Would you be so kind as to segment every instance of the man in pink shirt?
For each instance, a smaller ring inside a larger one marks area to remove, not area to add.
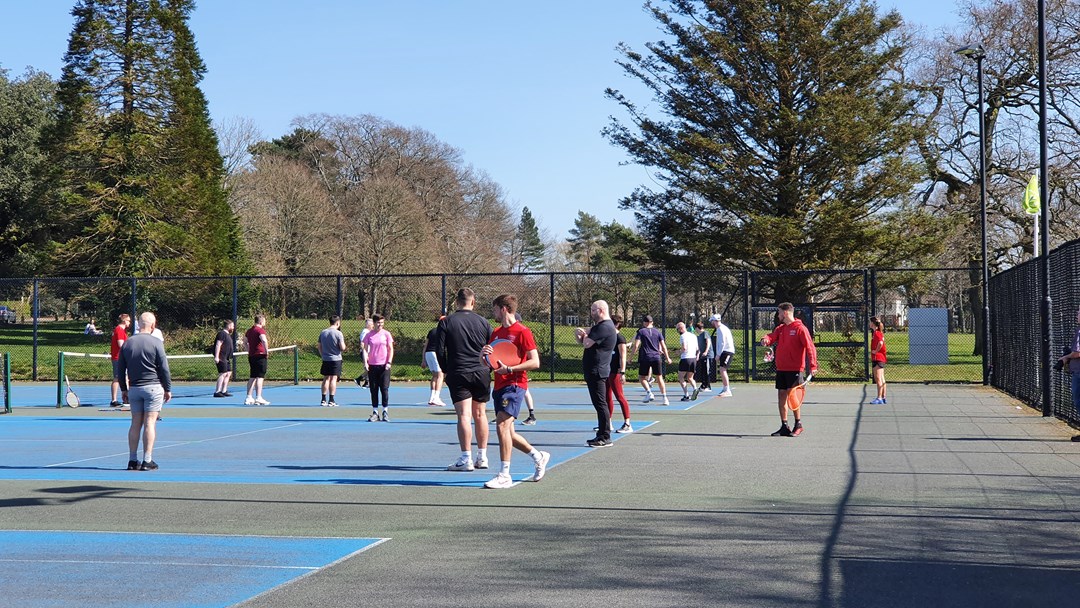
[[[365,352],[365,362],[373,412],[367,421],[371,422],[388,422],[388,395],[390,380],[390,370],[394,356],[394,341],[392,335],[385,328],[385,318],[375,313],[372,317],[375,329],[363,338],[362,347]],[[382,412],[381,417],[378,411],[380,394],[382,399]]]

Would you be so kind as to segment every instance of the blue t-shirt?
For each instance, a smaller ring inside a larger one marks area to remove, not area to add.
[[[645,328],[640,328],[635,336],[635,340],[640,342],[639,360],[644,361],[657,362],[661,360],[660,344],[662,339],[662,335],[660,331],[654,327],[649,327]]]

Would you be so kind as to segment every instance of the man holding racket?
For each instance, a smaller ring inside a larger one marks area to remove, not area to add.
[[[761,339],[761,344],[765,346],[774,345],[776,374],[775,386],[778,391],[778,407],[782,426],[771,436],[799,436],[803,431],[800,412],[801,408],[793,410],[795,422],[793,428],[788,428],[788,393],[803,384],[802,372],[808,360],[810,375],[817,373],[817,361],[816,348],[808,328],[798,319],[794,318],[794,305],[788,302],[778,304],[778,316],[780,323],[773,332]]]
[[[475,295],[471,289],[463,288],[457,292],[455,303],[458,310],[441,320],[429,346],[436,354],[454,405],[457,418],[457,432],[461,454],[455,462],[446,468],[450,471],[472,471],[476,468],[488,469],[487,447],[489,432],[485,409],[487,401],[490,397],[490,371],[482,357],[482,348],[490,342],[492,330],[490,323],[474,311]],[[474,462],[471,455],[472,431],[474,425],[478,455]]]
[[[143,312],[139,320],[144,332],[136,334],[126,341],[119,354],[118,364],[122,395],[126,403],[130,400],[131,422],[128,433],[129,455],[127,470],[151,471],[160,468],[152,456],[156,435],[156,424],[164,404],[171,400],[171,377],[163,343],[150,334],[156,326],[156,318],[153,313]],[[140,435],[143,443],[143,460],[140,465],[137,457]]]
[[[492,479],[485,483],[485,488],[498,489],[510,488],[513,484],[510,472],[513,449],[516,448],[532,457],[535,465],[535,472],[527,481],[539,482],[544,476],[550,454],[536,449],[522,436],[515,431],[514,422],[519,417],[528,387],[527,371],[540,368],[538,348],[531,330],[517,321],[515,314],[517,303],[515,295],[505,294],[496,298],[492,304],[494,317],[500,325],[491,335],[492,342],[484,346],[482,350],[494,372],[494,389],[493,396],[501,465],[500,472]],[[510,343],[514,348],[511,361],[501,359],[492,344],[497,342]]]

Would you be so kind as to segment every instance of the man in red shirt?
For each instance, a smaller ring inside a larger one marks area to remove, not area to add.
[[[799,436],[803,431],[800,410],[794,410],[795,423],[793,428],[788,428],[787,417],[787,398],[790,390],[803,383],[802,373],[808,359],[811,376],[817,372],[817,360],[816,349],[809,331],[802,321],[794,318],[794,307],[791,303],[785,302],[778,305],[778,312],[780,323],[770,334],[762,338],[761,343],[764,347],[775,343],[775,361],[776,375],[775,386],[778,391],[778,407],[782,425],[772,436]]]
[[[249,362],[250,374],[247,386],[247,394],[244,405],[270,405],[270,401],[263,399],[263,391],[264,379],[267,372],[267,367],[269,352],[268,336],[264,327],[266,322],[265,315],[257,314],[254,320],[254,325],[245,333],[245,337]]]
[[[513,485],[510,470],[513,447],[533,457],[536,471],[526,481],[541,481],[551,454],[537,450],[522,436],[514,430],[514,421],[519,416],[528,388],[527,371],[540,368],[538,348],[531,330],[516,320],[517,301],[515,296],[506,293],[493,300],[493,315],[500,325],[491,335],[491,341],[499,339],[509,340],[516,346],[523,363],[512,365],[502,365],[495,373],[493,397],[500,451],[501,469],[497,476],[485,483],[485,487],[495,489],[509,488]],[[485,355],[489,355],[494,351],[489,343],[480,351]]]
[[[111,398],[110,407],[121,407],[123,403],[117,398],[120,391],[119,364],[118,362],[121,349],[128,337],[126,331],[131,323],[131,317],[127,314],[120,314],[118,318],[118,323],[114,329],[110,340],[111,346],[111,357],[113,368],[113,379],[111,385]]]

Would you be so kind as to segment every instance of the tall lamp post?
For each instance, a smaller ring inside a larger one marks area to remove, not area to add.
[[[979,140],[980,221],[981,243],[981,267],[982,277],[981,296],[983,307],[981,333],[983,352],[983,384],[988,386],[990,378],[989,353],[990,325],[990,310],[988,296],[988,284],[989,278],[987,252],[987,229],[985,142],[984,99],[983,84],[983,61],[985,54],[982,44],[973,44],[954,50],[955,54],[973,59],[977,68]]]

